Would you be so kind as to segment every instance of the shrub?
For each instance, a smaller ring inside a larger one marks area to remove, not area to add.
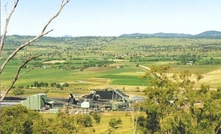
[[[24,94],[24,90],[23,90],[19,88],[18,89],[14,89],[13,92],[14,95],[20,95]]]
[[[86,115],[85,117],[84,115],[84,126],[87,127],[92,126],[92,119],[90,115]]]
[[[92,126],[92,119],[90,115],[78,115],[77,114],[76,119],[77,124],[82,125],[86,127]]]
[[[94,119],[96,123],[100,123],[101,117],[97,112],[96,112],[92,114],[93,118]]]
[[[122,124],[122,120],[120,118],[116,119],[117,118],[113,118],[109,121],[109,125],[113,128],[117,128],[120,127],[118,126]]]

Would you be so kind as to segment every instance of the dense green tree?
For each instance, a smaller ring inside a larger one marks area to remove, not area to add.
[[[39,87],[40,85],[36,80],[33,85],[35,86],[33,87]]]
[[[63,133],[67,134],[74,133],[72,134],[79,133],[85,133],[84,130],[85,127],[91,127],[93,123],[92,116],[83,114],[76,114],[78,115],[73,114],[69,114],[65,112],[60,111],[55,118],[43,118],[40,113],[29,109],[21,105],[14,105],[16,106],[6,107],[2,107],[1,115],[2,123],[1,127],[0,128],[0,132],[3,134],[63,134]]]
[[[50,84],[52,88],[56,86],[56,83],[52,83]]]
[[[176,74],[169,73],[170,69],[170,66],[165,65],[153,68],[147,72],[143,78],[148,78],[149,84],[145,91],[147,97],[147,101],[145,102],[146,110],[146,118],[142,117],[138,118],[138,124],[143,133],[178,133],[182,134],[189,133],[220,133],[221,117],[221,101],[219,97],[220,95],[220,88],[216,91],[210,90],[210,85],[202,85],[198,90],[194,86],[195,82],[203,78],[203,76],[199,74],[193,74],[188,71],[184,71]]]
[[[77,133],[78,131],[77,127],[75,123],[75,119],[73,115],[69,115],[69,114],[62,112],[60,112],[56,115],[58,116],[54,119],[49,119],[47,122],[48,127],[47,128],[46,133],[51,134],[57,134],[66,133],[64,134],[73,133]]]
[[[44,129],[45,129],[44,125],[45,125],[42,117],[40,114],[34,111],[32,111],[23,106],[19,105],[14,105],[16,106],[8,107],[2,107],[1,114],[2,123],[1,128],[1,133],[4,134],[13,134],[11,133],[17,134],[21,133],[22,134],[31,134],[35,132],[37,132],[37,128],[39,133],[43,133]]]

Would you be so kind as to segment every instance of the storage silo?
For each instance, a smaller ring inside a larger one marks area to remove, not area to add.
[[[26,100],[22,101],[21,100],[21,104],[32,110],[41,110],[43,106],[44,107],[45,105],[44,100],[48,99],[47,98],[47,95],[43,93],[39,93],[39,94],[32,95],[26,98]]]

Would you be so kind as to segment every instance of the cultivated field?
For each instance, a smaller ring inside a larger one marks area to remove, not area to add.
[[[135,92],[135,88],[139,87],[141,91],[148,85],[148,81],[139,79],[139,76],[144,75],[146,70],[143,69],[137,66],[142,65],[152,68],[159,65],[168,64],[172,67],[172,71],[169,73],[177,73],[186,70],[200,73],[204,75],[204,79],[197,83],[196,86],[198,87],[202,84],[208,84],[212,88],[216,88],[220,86],[221,44],[221,39],[193,38],[152,38],[136,37],[132,38],[126,37],[89,37],[67,38],[59,38],[45,37],[29,46],[17,54],[15,58],[12,59],[6,67],[2,76],[2,89],[5,90],[10,84],[18,67],[19,64],[30,55],[38,54],[42,54],[42,56],[26,65],[22,72],[24,72],[33,67],[35,68],[20,78],[15,85],[14,89],[21,88],[25,91],[23,95],[27,95],[41,92],[45,92],[52,96],[66,96],[71,91],[81,95],[93,89],[101,89],[109,86],[123,90],[129,94],[143,94],[140,92]],[[3,57],[7,57],[19,43],[29,38],[24,36],[9,36],[5,46]],[[69,86],[60,88],[51,86],[52,83],[60,84],[64,83],[68,83]],[[47,86],[40,87],[36,87],[35,82],[42,83],[47,83]],[[13,95],[12,91],[10,94]]]

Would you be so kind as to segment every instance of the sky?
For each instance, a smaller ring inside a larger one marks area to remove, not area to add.
[[[149,34],[161,32],[168,33],[175,33],[198,34],[205,31],[212,30],[221,31],[221,15],[220,17],[221,10],[220,6],[221,4],[221,0],[71,0],[64,8],[61,13],[50,25],[47,30],[53,29],[53,31],[46,36],[60,37],[59,36],[69,35],[74,37],[83,36],[118,36],[122,34],[137,33],[149,33]],[[62,0],[20,0],[18,5],[11,19],[8,30],[8,35],[16,34],[19,35],[38,35],[46,23],[57,11]],[[1,34],[4,28],[6,15],[10,12],[14,0],[1,0]],[[5,9],[6,2],[7,4]]]

